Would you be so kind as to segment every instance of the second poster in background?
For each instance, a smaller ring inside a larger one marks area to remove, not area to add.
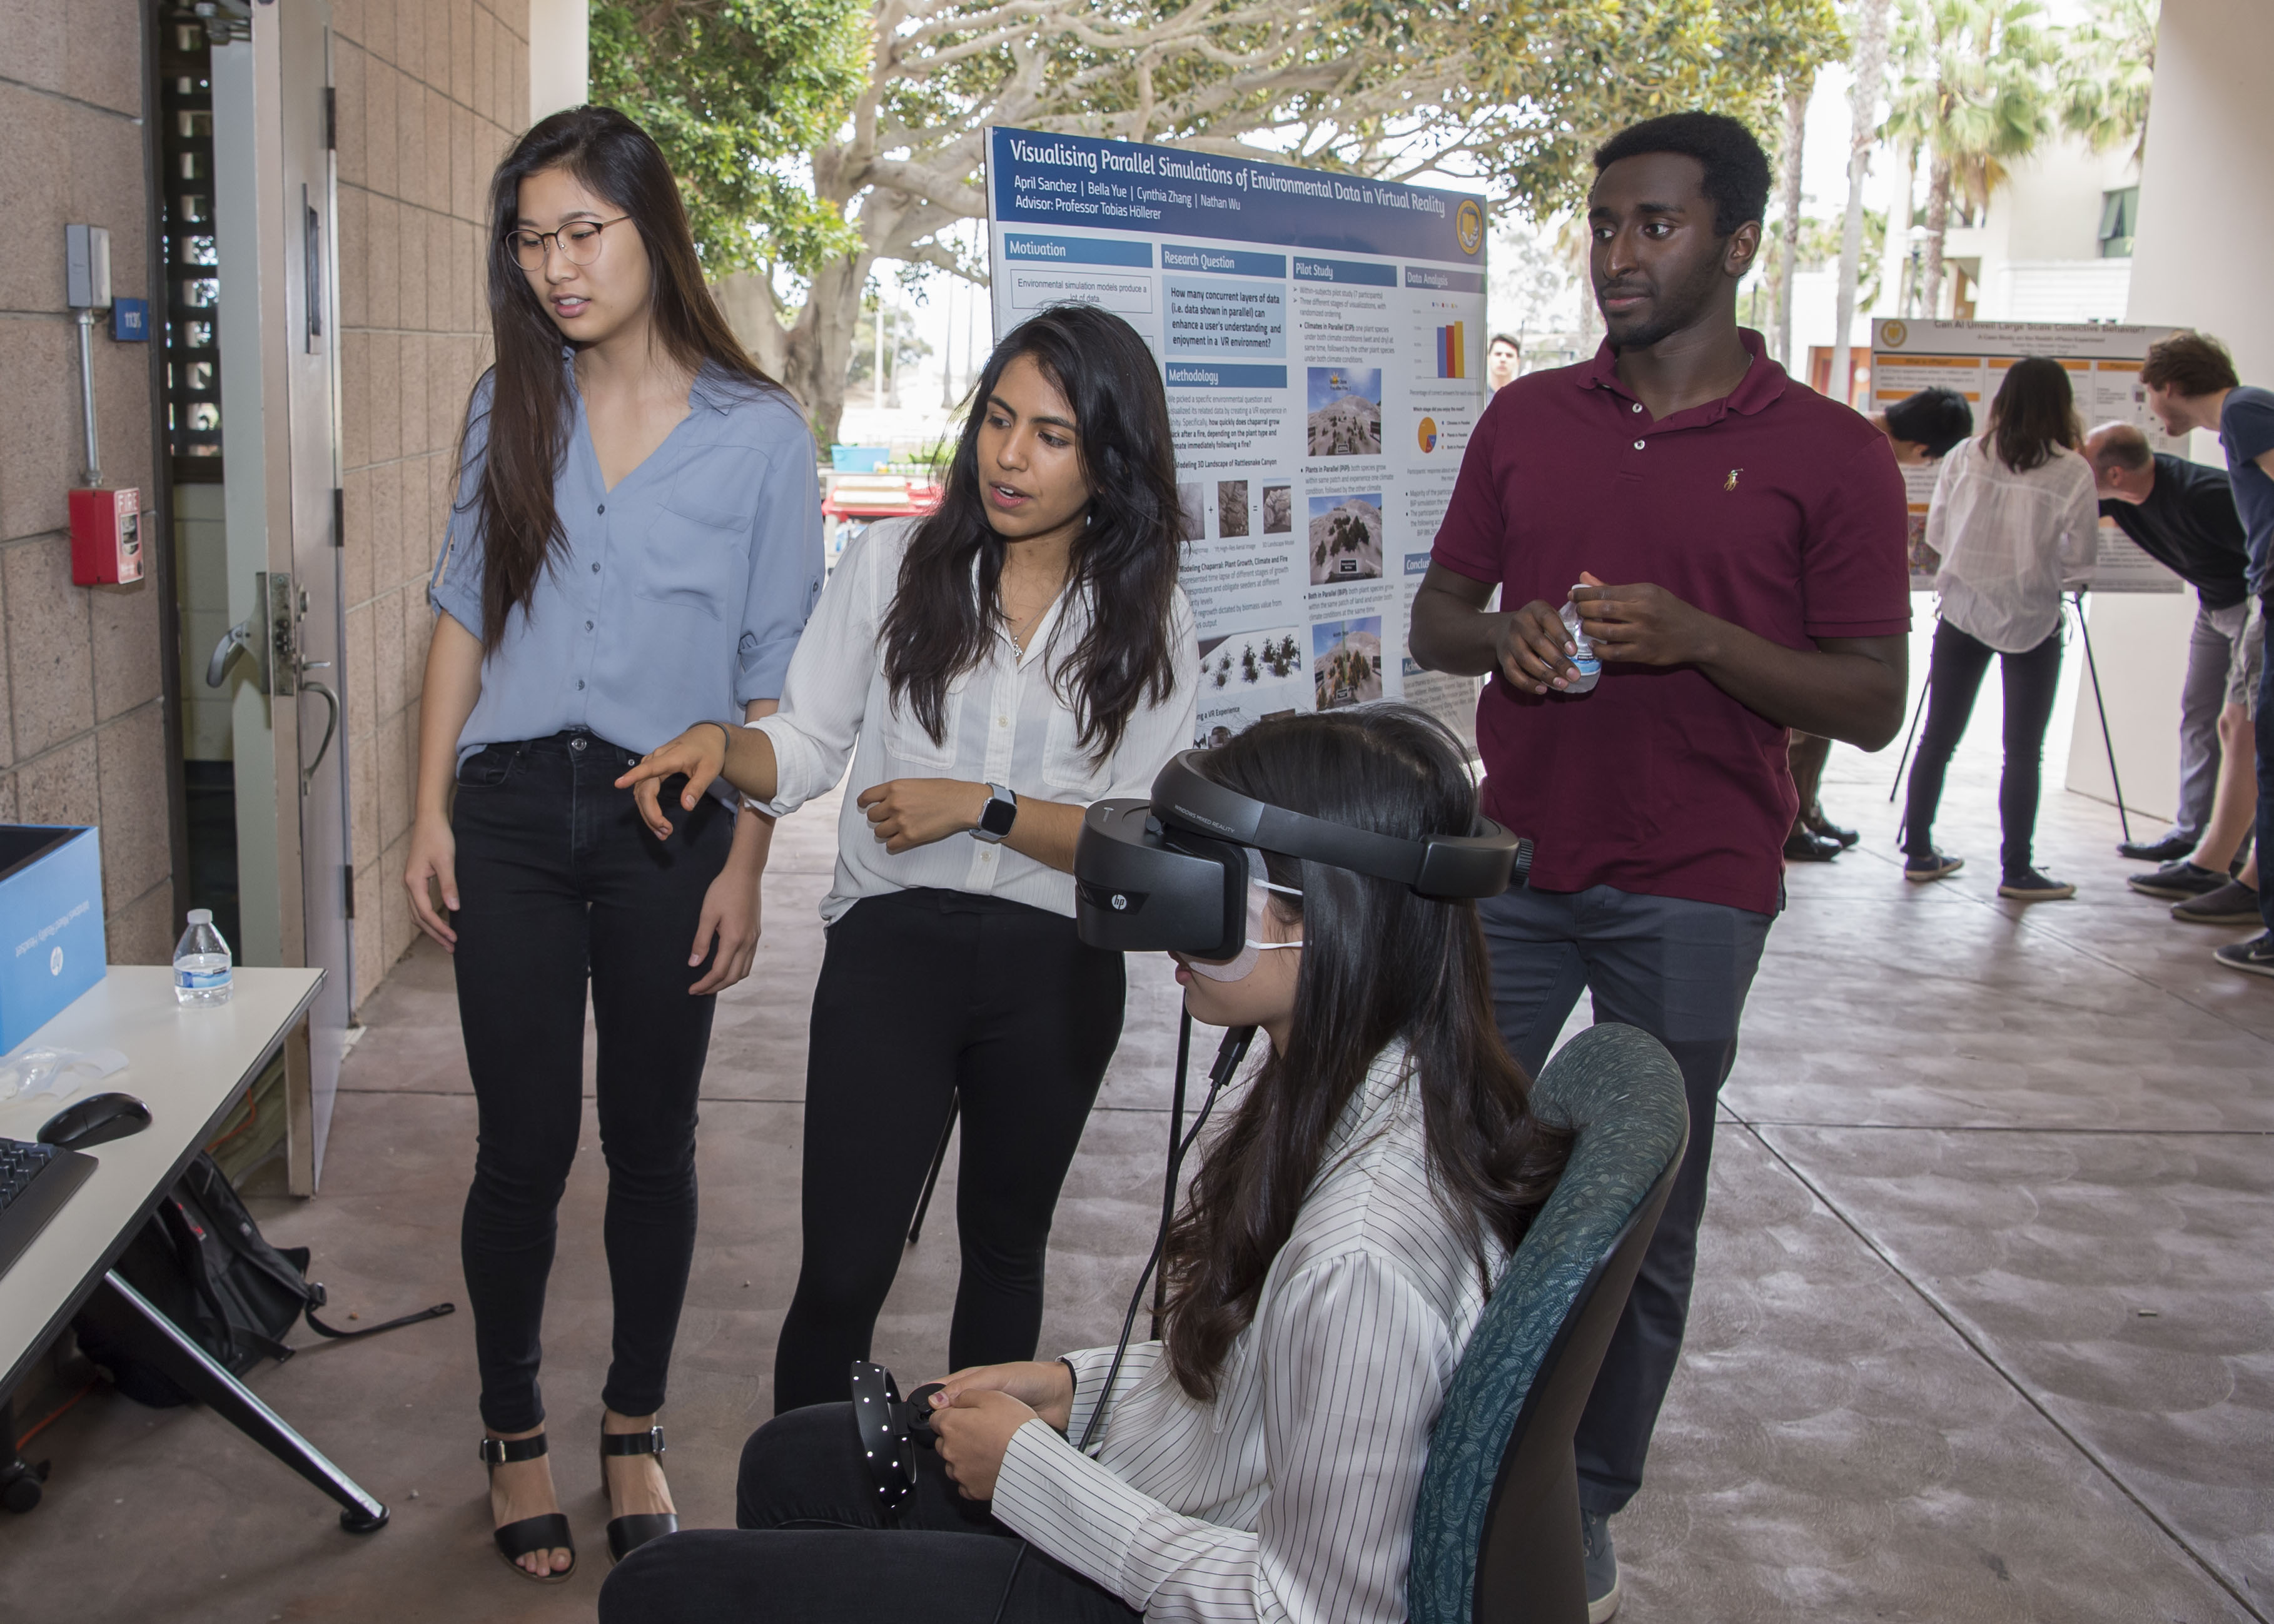
[[[1472,741],[1476,680],[1422,672],[1406,657],[1406,616],[1484,399],[1485,222],[1481,199],[1465,194],[1130,143],[996,128],[990,145],[990,271],[996,335],[1051,304],[1077,300],[1115,311],[1142,334],[1163,370],[1176,449],[1186,556],[1183,581],[1197,617],[1203,666],[1197,743],[1219,742],[1259,717],[1398,697],[1426,707]]]

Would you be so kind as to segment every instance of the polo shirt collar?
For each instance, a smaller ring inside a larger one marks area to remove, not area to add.
[[[1752,416],[1779,400],[1788,384],[1788,375],[1782,367],[1766,357],[1764,337],[1755,330],[1740,327],[1737,334],[1752,361],[1745,374],[1728,395],[1660,421],[1653,428],[1708,425],[1730,412]],[[1619,378],[1615,369],[1617,352],[1607,337],[1590,363],[1574,370],[1574,382],[1582,388],[1603,388],[1621,400],[1631,402],[1636,398]]]

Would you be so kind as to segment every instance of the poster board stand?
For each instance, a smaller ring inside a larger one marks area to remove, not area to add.
[[[2142,429],[2153,451],[2186,455],[2186,441],[2170,439],[2148,410],[2137,373],[2149,345],[2174,329],[2164,327],[1880,319],[1872,324],[1872,410],[1880,411],[1918,391],[1935,386],[1954,389],[1967,398],[1978,434],[1985,430],[1991,404],[2014,360],[2034,356],[2054,358],[2070,375],[2080,417],[2088,428],[2110,422],[2129,422]],[[2175,593],[2185,590],[2182,581],[2104,518],[2100,523],[2093,590],[2107,593]],[[1909,516],[1909,558],[1913,591],[1932,591],[1939,561],[1925,543],[1926,518],[1939,471],[1938,463],[1903,467]],[[2096,710],[2125,839],[2130,841],[2129,823],[2081,590],[2069,599],[2082,639]],[[1924,684],[1889,794],[1891,804],[1899,794],[1928,693]]]

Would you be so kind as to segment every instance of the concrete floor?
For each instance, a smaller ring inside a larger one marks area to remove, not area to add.
[[[2027,909],[1995,898],[1995,685],[1954,771],[1939,841],[1972,863],[1939,886],[1905,886],[1893,850],[1892,759],[1837,751],[1826,802],[1867,838],[1836,865],[1797,868],[1748,1012],[1745,1049],[1725,1096],[1696,1312],[1642,1497],[1615,1525],[1635,1620],[2217,1620],[2274,1617],[2274,984],[2216,966],[2210,949],[2242,934],[2183,928],[2122,887],[2112,809],[2054,790],[2041,818],[2042,862],[2084,887],[2078,900]],[[204,1411],[146,1411],[100,1387],[41,1434],[31,1453],[56,1462],[46,1503],[27,1518],[0,1517],[0,1616],[20,1620],[545,1620],[589,1618],[606,1558],[591,1432],[608,1335],[598,1157],[584,1156],[570,1182],[552,1294],[546,1370],[561,1484],[586,1556],[570,1584],[541,1590],[504,1574],[488,1547],[467,1315],[259,1370],[252,1385],[395,1509],[392,1526],[364,1539],[340,1533],[330,1506]],[[757,974],[724,999],[704,1092],[703,1227],[668,1410],[672,1482],[690,1525],[729,1523],[736,1449],[769,1411],[771,1348],[794,1278],[804,1024],[833,826],[819,808],[782,826]],[[446,959],[421,948],[380,989],[344,1076],[320,1198],[257,1202],[273,1239],[311,1245],[338,1312],[373,1318],[462,1294],[456,1236],[473,1124]],[[1109,1342],[1151,1227],[1174,1032],[1174,989],[1154,964],[1135,964],[1128,1033],[1070,1179],[1054,1241],[1044,1350]],[[953,1170],[880,1325],[877,1356],[913,1381],[939,1363],[953,1279]]]

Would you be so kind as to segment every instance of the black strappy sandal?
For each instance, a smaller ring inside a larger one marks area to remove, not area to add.
[[[536,1583],[558,1583],[568,1579],[576,1570],[576,1555],[568,1516],[557,1511],[507,1523],[493,1530],[493,1540],[501,1558],[518,1575]],[[493,1477],[496,1466],[538,1458],[549,1453],[546,1434],[518,1440],[483,1439],[478,1455]],[[571,1551],[570,1567],[560,1572],[533,1573],[520,1565],[518,1559],[528,1553],[563,1547]]]
[[[606,1527],[612,1563],[619,1561],[639,1546],[678,1530],[679,1524],[675,1513],[627,1514],[612,1519]],[[608,1433],[604,1424],[599,1447],[603,1493],[607,1493],[606,1462],[609,1457],[644,1455],[660,1455],[666,1452],[662,1430],[659,1425],[641,1432]]]

